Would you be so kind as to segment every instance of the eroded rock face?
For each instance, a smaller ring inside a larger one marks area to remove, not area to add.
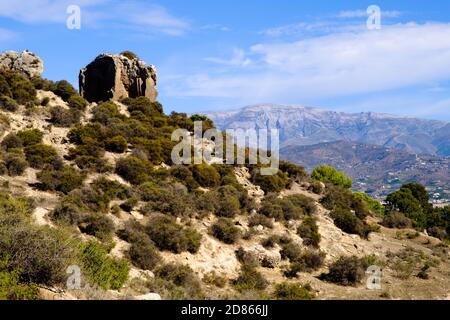
[[[142,60],[136,59],[131,59],[123,55],[102,54],[80,71],[79,78],[80,93],[84,98],[90,102],[106,101],[111,99],[117,101],[123,98],[129,97],[133,98],[141,96],[145,96],[152,101],[156,100],[157,90],[156,92],[157,76],[156,70],[153,65],[147,66]]]
[[[39,77],[43,72],[44,68],[44,64],[42,60],[35,54],[27,50],[21,52],[11,51],[7,51],[1,54],[0,55],[0,69],[5,69],[15,71],[22,73],[28,77]]]

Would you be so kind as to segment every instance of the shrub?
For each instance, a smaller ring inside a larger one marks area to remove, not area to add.
[[[120,205],[120,208],[126,212],[131,212],[133,209],[138,203],[138,199],[134,198],[129,198],[131,199],[128,199]]]
[[[291,278],[296,277],[299,272],[310,272],[314,271],[318,269],[323,265],[325,257],[325,253],[318,251],[308,249],[299,256],[297,260],[291,262],[290,267],[285,273],[286,276]]]
[[[6,96],[15,100],[19,104],[24,104],[34,103],[36,96],[36,91],[34,86],[28,78],[17,72],[11,71],[0,71],[0,96]]]
[[[258,256],[254,253],[249,251],[245,251],[244,247],[240,247],[235,251],[236,257],[241,264],[252,267],[257,267],[261,264],[260,263]]]
[[[280,161],[280,170],[288,175],[288,177],[298,182],[302,180],[308,176],[308,174],[306,170],[302,167],[292,163],[285,161]]]
[[[0,96],[0,109],[2,109],[8,111],[13,112],[17,111],[18,107],[18,105],[16,101],[11,98],[7,96]]]
[[[278,198],[276,194],[268,194],[264,199],[260,208],[259,213],[267,217],[272,218],[278,221],[287,220],[285,221],[295,220],[299,219],[304,213],[303,208],[296,203],[291,201],[291,199],[296,199],[288,197],[282,199]]]
[[[314,295],[310,293],[309,289],[300,285],[301,284],[284,282],[276,285],[274,295],[275,299],[280,300],[310,300],[314,299]]]
[[[325,189],[323,183],[322,183],[318,181],[311,181],[310,186],[309,185],[308,190],[313,192],[314,193],[319,195],[323,193]]]
[[[23,174],[25,170],[28,166],[28,163],[21,154],[7,154],[4,160],[5,161],[5,165],[8,170],[8,174],[11,176],[19,176]]]
[[[126,180],[133,184],[140,184],[144,182],[148,179],[149,173],[152,169],[150,162],[131,156],[119,160],[116,164],[116,172],[122,177]]]
[[[68,102],[69,107],[76,110],[83,111],[85,110],[88,104],[88,102],[78,94],[77,94],[70,96],[70,97],[67,102]]]
[[[256,226],[261,225],[267,228],[271,229],[273,228],[273,224],[272,219],[260,214],[255,214],[257,215],[252,215],[249,219],[249,226],[252,227]]]
[[[209,284],[215,286],[219,288],[224,288],[227,284],[228,281],[226,277],[221,276],[215,273],[217,272],[214,271],[212,271],[204,275],[203,279],[202,279],[204,283]]]
[[[363,260],[355,256],[350,257],[340,257],[336,262],[332,263],[327,274],[322,276],[327,280],[334,283],[346,286],[353,286],[360,282],[365,277],[365,271],[368,266],[364,262]]]
[[[40,181],[40,188],[44,190],[59,191],[64,193],[68,193],[82,185],[84,178],[85,177],[73,168],[69,166],[65,166],[61,169],[57,170],[50,166],[46,166],[42,171],[37,174],[37,177]]]
[[[56,81],[56,87],[53,91],[56,95],[60,96],[63,100],[67,102],[71,96],[75,95],[79,95],[76,89],[66,80]]]
[[[134,53],[131,51],[126,50],[126,51],[121,52],[120,55],[124,56],[132,60],[137,60],[138,58],[138,56]]]
[[[312,215],[316,213],[317,209],[316,205],[313,199],[310,198],[306,196],[299,194],[294,194],[296,195],[291,195],[285,198],[285,199],[289,201],[296,207],[302,208],[304,213],[308,215]]]
[[[200,164],[202,165],[197,165],[193,167],[193,175],[194,179],[198,182],[200,186],[205,187],[217,187],[220,183],[221,178],[220,175],[214,167],[206,164]]]
[[[45,97],[41,100],[40,104],[42,104],[40,105],[46,107],[49,103],[50,102],[50,98],[49,97]]]
[[[257,185],[260,186],[263,191],[267,193],[274,192],[279,192],[286,187],[289,181],[286,174],[279,170],[276,175],[260,175],[260,169],[254,169],[252,172],[252,182]]]
[[[212,225],[211,230],[212,235],[223,242],[227,244],[234,244],[240,239],[242,235],[239,229],[235,226],[233,221],[229,219],[225,218],[220,218],[217,222]]]
[[[158,251],[155,247],[153,243],[147,238],[141,238],[136,241],[132,243],[130,248],[128,254],[133,264],[137,267],[146,270],[153,270],[156,266],[161,260],[161,257]]]
[[[115,136],[105,141],[105,146],[106,150],[111,152],[118,153],[123,153],[127,150],[128,146],[127,140],[122,136]]]
[[[177,287],[183,288],[182,292],[183,291],[181,299],[191,298],[201,298],[202,295],[201,290],[200,282],[198,278],[190,267],[185,265],[170,263],[162,266],[155,270],[155,276],[168,282]]]
[[[74,226],[78,225],[83,219],[85,215],[80,209],[79,207],[69,201],[65,201],[63,200],[50,214],[51,219],[59,223],[66,224]]]
[[[266,289],[268,285],[268,281],[264,278],[262,274],[257,271],[251,266],[244,265],[241,267],[241,271],[237,279],[232,281],[232,285],[236,287],[236,289],[240,291],[249,290],[262,290]]]
[[[4,149],[8,151],[10,149],[22,148],[22,140],[14,133],[10,133],[3,139],[1,144]]]
[[[422,229],[426,228],[426,222],[427,218],[426,213],[428,211],[427,204],[422,203],[425,201],[419,197],[421,196],[415,196],[411,188],[403,186],[401,189],[388,195],[386,198],[386,213],[397,211],[403,213],[405,216],[413,221],[415,227]]]
[[[31,167],[38,169],[42,169],[46,164],[52,165],[52,166],[57,168],[63,166],[62,161],[59,156],[56,150],[52,146],[42,144],[38,144],[30,145],[25,148],[25,153],[26,159]]]
[[[352,180],[343,173],[338,171],[333,167],[323,165],[318,167],[314,169],[311,175],[312,178],[319,181],[326,182],[333,184],[333,185],[342,187],[347,189],[352,187]]]
[[[50,117],[49,122],[57,126],[64,127],[70,127],[76,123],[78,123],[80,119],[81,115],[80,111],[76,109],[69,109],[69,110],[60,106],[56,106],[50,109]]]
[[[412,221],[400,212],[391,212],[393,213],[386,214],[383,220],[382,224],[387,227],[390,228],[404,229],[413,227],[412,226]]]
[[[138,190],[142,200],[147,201],[147,204],[140,210],[144,214],[150,214],[154,212],[159,212],[176,216],[186,216],[190,213],[191,203],[190,197],[184,185],[180,184],[175,184],[164,187],[159,187],[149,182],[147,182],[139,186]]]
[[[318,248],[321,238],[317,224],[315,219],[309,216],[306,216],[303,220],[302,224],[298,227],[297,231],[298,235],[302,238],[303,242],[304,245],[308,246],[312,246]]]
[[[160,250],[166,250],[175,253],[180,253],[186,251],[193,253],[198,252],[201,244],[201,235],[193,229],[177,224],[173,218],[165,216],[156,216],[149,221],[146,228],[146,232]]]
[[[36,144],[41,143],[43,138],[43,133],[37,129],[33,129],[29,130],[19,131],[17,134],[18,138],[22,141],[23,146],[25,147]]]
[[[383,205],[378,201],[372,198],[368,195],[364,193],[359,192],[355,192],[354,195],[355,197],[360,199],[364,201],[370,210],[374,213],[380,216],[384,214],[385,209]]]
[[[364,238],[367,238],[371,230],[367,224],[362,220],[357,217],[356,214],[348,209],[340,208],[342,207],[336,207],[330,214],[334,221],[335,225],[343,231],[350,234],[355,234],[359,235]]]
[[[0,300],[37,300],[39,295],[39,291],[36,285],[23,283],[20,282],[21,273],[19,269],[11,271],[7,270],[8,264],[8,260],[3,258],[3,261],[0,261]]]
[[[128,263],[124,260],[119,260],[109,257],[106,250],[101,245],[94,241],[89,242],[81,245],[81,249],[80,260],[81,260],[84,273],[91,283],[95,284],[106,290],[112,289],[113,290],[120,290],[128,277],[129,268]]]
[[[87,216],[87,217],[83,219],[82,223],[80,223],[80,228],[81,232],[94,236],[100,239],[104,240],[111,236],[111,235],[114,230],[114,225],[111,219],[105,215],[97,214],[92,214]]]
[[[126,98],[120,101],[128,107],[128,110],[131,114],[136,113],[141,113],[146,116],[152,116],[154,121],[156,116],[160,116],[163,112],[161,104],[157,102],[152,102],[147,98],[142,96],[135,98]]]
[[[298,260],[301,255],[301,250],[299,246],[293,242],[287,242],[289,243],[282,244],[282,249],[280,252],[282,260],[283,259],[287,259],[291,261],[295,261]]]

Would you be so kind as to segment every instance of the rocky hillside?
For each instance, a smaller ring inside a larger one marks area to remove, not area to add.
[[[145,83],[153,70],[140,62],[136,56],[127,52],[119,55],[108,55],[108,61],[120,62],[128,66],[125,78],[120,68],[111,74],[107,73],[95,90],[85,81],[81,96],[67,81],[54,82],[26,72],[30,64],[17,53],[18,62],[4,64],[0,71],[0,145],[0,299],[345,299],[450,299],[450,261],[447,232],[450,226],[448,207],[439,211],[430,208],[419,186],[407,186],[392,197],[385,214],[380,204],[366,196],[353,193],[333,178],[337,173],[329,170],[313,178],[302,167],[282,161],[277,176],[260,175],[261,165],[239,166],[209,164],[178,166],[171,163],[171,152],[174,145],[170,138],[173,130],[181,128],[193,131],[193,119],[203,119],[205,126],[214,126],[209,119],[180,113],[164,114],[162,105],[146,96],[146,90],[133,91],[133,84]],[[86,92],[96,92],[100,86],[111,94],[111,100],[104,102],[88,102]],[[366,270],[375,270],[377,279],[381,276],[381,289],[369,291]],[[138,67],[150,71],[141,81],[132,77]],[[119,96],[113,94],[117,87],[127,89]],[[405,198],[410,206],[400,206]]]
[[[218,112],[210,112],[204,113],[213,120],[219,129],[236,128],[250,129],[257,128],[280,128],[280,139],[283,146],[302,146],[335,141],[348,141],[399,149],[416,154],[427,154],[445,156],[450,156],[450,124],[445,122],[411,118],[375,113],[347,113],[328,111],[320,109],[298,106],[266,105],[255,105],[232,111]]]

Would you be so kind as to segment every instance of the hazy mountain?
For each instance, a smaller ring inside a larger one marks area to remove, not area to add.
[[[414,153],[450,156],[450,124],[446,122],[420,119],[376,113],[344,113],[300,106],[266,105],[255,105],[236,110],[221,112],[205,112],[204,114],[210,117],[220,129],[239,128],[280,128],[280,141],[282,146],[292,145],[297,146],[313,145],[319,143],[338,141],[351,141],[399,149]]]

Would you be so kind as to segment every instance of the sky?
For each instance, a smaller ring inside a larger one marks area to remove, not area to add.
[[[221,111],[261,103],[305,105],[346,112],[383,112],[425,118],[450,121],[450,1],[387,0],[357,1],[351,0],[329,1],[255,0],[121,0],[0,0],[0,51],[11,50],[20,51],[27,49],[39,55],[45,62],[44,77],[54,80],[66,79],[78,87],[78,71],[101,53],[117,53],[130,49],[147,63],[156,65],[159,77],[158,98],[168,112]],[[380,29],[368,28],[368,7],[372,5],[378,6],[381,11]],[[71,29],[66,26],[72,12],[67,11],[70,5],[80,6],[80,29]]]

